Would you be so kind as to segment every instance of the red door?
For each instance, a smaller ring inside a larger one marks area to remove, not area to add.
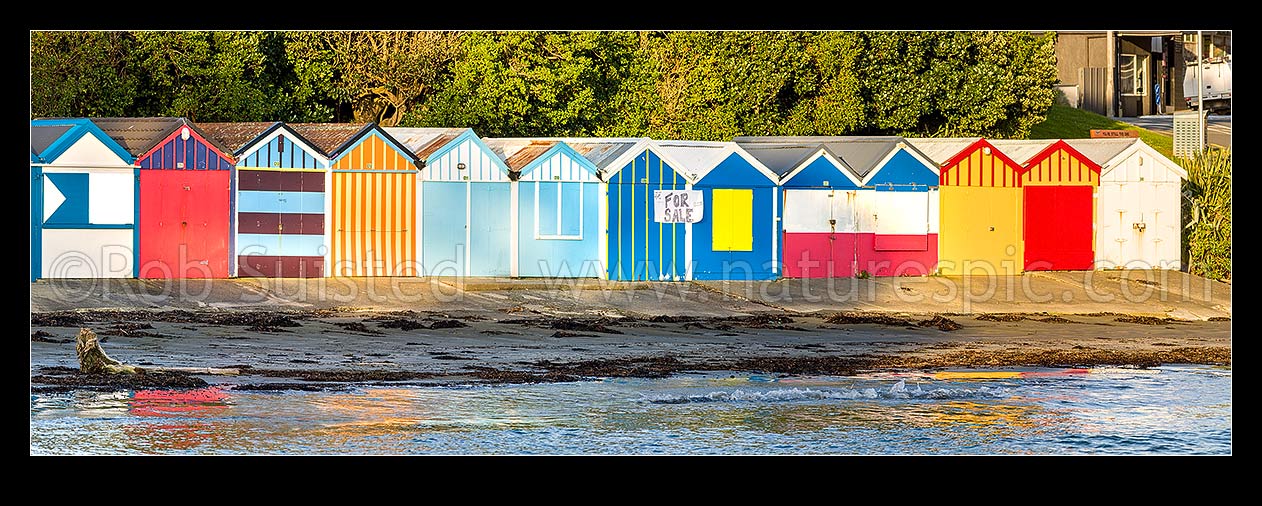
[[[230,211],[230,172],[202,170],[141,170],[139,278],[224,278],[228,276]]]
[[[1092,246],[1093,238],[1093,186],[1025,186],[1025,270],[1089,270],[1093,267],[1094,254]]]

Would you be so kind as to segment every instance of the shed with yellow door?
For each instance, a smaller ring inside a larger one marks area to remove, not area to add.
[[[659,148],[681,164],[683,172],[696,179],[693,189],[701,192],[703,206],[702,218],[691,226],[691,280],[771,280],[780,276],[778,208],[778,175],[734,142],[686,141],[658,141]]]
[[[934,162],[940,163],[939,179],[940,212],[938,272],[945,275],[1015,275],[1021,273],[1024,260],[1022,230],[1023,222],[1022,167],[985,139],[910,139],[912,144]]]
[[[330,251],[330,276],[416,276],[419,272],[416,238],[417,166],[415,156],[375,123],[364,125],[336,124],[300,124],[289,124],[297,133],[323,151],[330,160],[330,179],[327,234]]]

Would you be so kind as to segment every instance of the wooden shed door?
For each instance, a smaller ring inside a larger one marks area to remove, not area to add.
[[[1086,270],[1092,268],[1094,256],[1092,245],[1093,239],[1093,207],[1092,198],[1093,188],[1089,186],[1025,186],[1025,270]]]

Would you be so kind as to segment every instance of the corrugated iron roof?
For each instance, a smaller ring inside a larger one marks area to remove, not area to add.
[[[139,156],[144,154],[180,127],[187,124],[184,118],[170,117],[121,117],[117,118],[91,118],[92,122],[96,125],[125,150],[133,156]]]
[[[737,144],[752,156],[781,177],[787,175],[807,158],[823,147],[819,143],[801,142],[774,142],[762,140],[737,140]],[[736,139],[755,139],[750,137],[739,137]]]
[[[833,137],[823,138],[822,144],[838,157],[860,177],[864,177],[873,170],[880,161],[891,151],[897,148],[900,143],[904,142],[904,138],[893,136],[888,137]]]
[[[332,123],[287,123],[287,125],[318,149],[326,156],[332,156],[342,147],[358,135],[362,131],[372,124]]]
[[[609,167],[616,162],[625,154],[637,145],[648,141],[648,138],[594,137],[537,137],[535,138],[483,138],[484,142],[510,142],[527,143],[535,141],[553,141],[564,142],[594,164],[598,169],[604,172],[608,169],[617,170],[623,167]]]
[[[423,161],[430,155],[469,129],[465,128],[430,127],[387,127],[383,129],[418,158]]]
[[[1028,162],[1036,155],[1049,146],[1058,140],[1038,139],[1020,140],[998,139],[987,139],[990,143],[1014,161],[1023,166]]]
[[[257,139],[267,133],[280,122],[214,122],[208,123],[198,122],[197,125],[208,139],[216,141],[231,150],[232,154],[238,154]]]
[[[957,137],[953,138],[906,138],[909,144],[927,157],[934,163],[940,165],[946,162],[960,152],[980,139],[980,137]]]
[[[52,144],[73,127],[73,125],[33,125],[30,132],[31,140],[31,151],[37,155],[40,155]]]
[[[520,173],[522,169],[553,147],[560,141],[549,139],[538,139],[534,140],[522,139],[484,139],[484,141],[491,150],[501,157],[512,171]]]
[[[1094,162],[1102,166],[1119,154],[1137,142],[1137,138],[1090,138],[1086,139],[1065,139],[1066,143]]]
[[[698,180],[720,163],[730,153],[727,149],[731,143],[707,141],[666,140],[668,141],[656,141],[656,147],[668,156],[684,166],[679,168],[680,172],[689,174],[694,178]]]

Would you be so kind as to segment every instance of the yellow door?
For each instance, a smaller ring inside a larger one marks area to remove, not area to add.
[[[940,192],[939,272],[945,275],[982,275],[986,274],[1015,275],[1021,272],[1023,257],[1022,245],[1021,188],[942,186]]]
[[[753,211],[753,190],[747,189],[714,189],[712,194],[713,204],[713,228],[712,251],[752,251]]]

